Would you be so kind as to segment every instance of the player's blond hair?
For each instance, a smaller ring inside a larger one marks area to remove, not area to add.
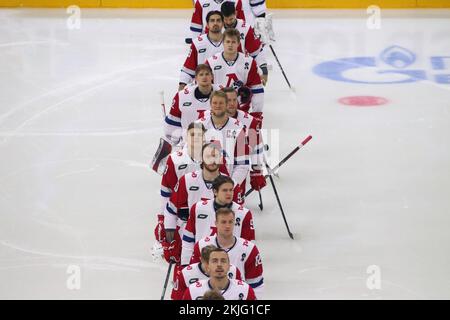
[[[213,91],[210,96],[210,104],[212,101],[213,97],[220,97],[224,99],[225,99],[225,103],[228,104],[228,98],[226,94],[226,93],[221,90],[215,90],[217,91]]]
[[[229,28],[228,30],[227,28],[223,34],[223,38],[224,42],[226,37],[231,38],[235,37],[236,38],[238,43],[240,43],[240,33],[237,29],[233,28]]]

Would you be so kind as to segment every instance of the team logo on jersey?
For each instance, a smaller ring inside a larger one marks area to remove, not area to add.
[[[192,284],[200,280],[197,278],[193,278],[189,280],[189,284]]]
[[[215,65],[214,70],[219,70],[223,67],[219,65],[217,66],[216,67]]]
[[[228,275],[229,278],[232,279],[234,278],[234,274],[231,272],[229,272]]]
[[[206,48],[203,48],[199,50],[199,53],[203,53],[206,52]]]
[[[204,7],[205,8],[210,6],[210,4],[209,3],[205,3],[205,5],[204,3],[202,7]]]
[[[205,214],[200,214],[196,216],[198,217],[196,218],[201,219],[205,219],[209,216]]]
[[[197,186],[192,186],[188,189],[191,191],[198,191],[199,189],[199,187]]]
[[[183,103],[183,106],[187,107],[192,105],[192,102],[187,102]]]
[[[246,257],[246,253],[243,253],[241,257],[241,261],[243,262],[244,261]]]
[[[227,130],[227,138],[231,138],[235,139],[237,134],[237,131],[235,130]]]
[[[178,170],[185,170],[183,169],[187,168],[188,165],[187,164],[183,164],[183,165],[178,166]]]
[[[240,218],[236,218],[235,221],[235,226],[240,226],[241,219]]]
[[[246,62],[244,68],[244,69],[248,70],[249,68],[249,64],[250,63]]]
[[[244,299],[244,295],[245,294],[241,293],[239,295],[239,300],[243,300]]]

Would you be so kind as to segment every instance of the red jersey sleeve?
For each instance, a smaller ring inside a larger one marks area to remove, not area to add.
[[[167,161],[166,164],[166,170],[162,177],[161,185],[164,187],[164,191],[171,194],[177,182],[178,181],[174,164],[171,156],[169,156]]]
[[[240,0],[239,0],[236,3],[236,17],[239,19],[241,19],[245,21],[245,16],[242,5],[242,1]]]
[[[257,70],[257,66],[255,60],[252,60],[251,66],[247,79],[246,86],[247,86],[251,88],[255,86],[261,85],[261,79],[259,75]]]
[[[245,274],[246,282],[253,286],[258,286],[258,282],[262,282],[263,269],[261,257],[258,248],[254,246],[244,266],[245,270]]]
[[[183,296],[182,300],[192,300],[189,288],[187,288],[184,293]]]
[[[183,66],[183,71],[187,73],[192,77],[196,76],[195,75],[195,71],[197,67],[198,63],[198,57],[197,48],[196,48],[194,43],[192,43],[190,47],[190,50]]]
[[[190,29],[194,35],[197,34],[201,34],[203,29],[203,19],[202,21],[203,12],[201,4],[197,0],[194,7],[194,11],[192,15]]]
[[[256,296],[252,287],[251,286],[247,287],[249,288],[247,296],[247,300],[257,300]]]
[[[244,218],[242,225],[241,234],[241,238],[251,241],[255,240],[255,232],[253,224],[252,214],[249,210]]]
[[[201,254],[200,253],[199,242],[197,242],[194,247],[194,251],[193,254],[191,258],[190,264],[192,264],[200,262],[200,258]]]
[[[250,26],[245,39],[245,48],[246,52],[248,52],[250,56],[254,57],[257,56],[261,49],[262,45],[260,39],[255,35],[253,27]]]

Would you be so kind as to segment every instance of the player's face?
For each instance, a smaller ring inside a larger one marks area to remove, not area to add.
[[[209,274],[211,278],[217,278],[221,279],[227,277],[230,266],[228,255],[226,252],[212,252],[210,255],[208,263],[206,268],[207,273]]]
[[[238,106],[237,92],[236,94],[235,90],[234,92],[228,92],[226,93],[228,100],[227,107],[227,111],[229,115],[234,116],[237,110]]]
[[[222,19],[220,15],[212,15],[209,20],[207,24],[210,33],[219,33],[221,32],[223,27],[223,23]]]
[[[220,186],[218,191],[216,192],[215,192],[217,200],[222,203],[228,204],[232,202],[233,198],[233,184],[231,183],[225,183]]]
[[[211,100],[211,111],[213,115],[220,118],[224,116],[226,116],[225,115],[227,111],[227,104],[226,99],[218,96],[214,96]]]
[[[224,17],[224,23],[225,27],[227,27],[228,28],[233,26],[236,20],[236,16],[234,15],[232,15],[228,17]]]
[[[204,134],[201,128],[191,128],[187,133],[188,146],[189,145],[199,149],[200,151],[204,143]]]
[[[218,234],[225,237],[230,237],[233,233],[235,223],[235,219],[234,214],[230,213],[228,214],[221,214],[216,221],[217,233]]]
[[[214,172],[218,170],[221,163],[221,159],[219,151],[216,148],[206,147],[203,153],[203,168],[211,172]]]
[[[239,42],[236,38],[237,37],[225,37],[224,42],[223,40],[224,45],[224,49],[225,53],[231,54],[235,54],[238,52]]]
[[[195,78],[196,81],[199,86],[211,86],[213,78],[213,75],[207,70],[201,70],[197,75]]]

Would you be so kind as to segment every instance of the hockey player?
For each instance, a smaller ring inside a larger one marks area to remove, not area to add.
[[[222,89],[226,94],[228,99],[227,108],[227,112],[229,116],[240,121],[246,130],[248,143],[249,147],[251,168],[250,175],[250,183],[252,188],[258,191],[266,186],[266,181],[262,172],[263,158],[264,146],[260,130],[261,129],[262,115],[261,113],[254,112],[250,114],[244,111],[238,110],[238,101],[237,92],[232,88],[229,87]],[[242,192],[245,192],[245,188],[242,186]]]
[[[227,101],[227,95],[222,91],[214,91],[211,96],[210,100],[211,106],[211,112],[209,118],[203,117],[197,121],[203,124],[206,129],[205,138],[207,142],[212,142],[220,146],[223,152],[224,164],[228,170],[228,174],[235,182],[235,187],[240,188],[248,173],[249,169],[249,152],[248,145],[246,141],[246,133],[240,122],[229,117],[226,111]]]
[[[217,234],[215,235],[206,237],[197,242],[194,247],[194,253],[191,259],[191,263],[199,262],[201,249],[206,246],[212,244],[219,248],[223,248],[229,255],[230,263],[234,264],[241,272],[243,278],[255,291],[256,295],[260,297],[263,289],[263,267],[259,251],[255,244],[250,241],[234,236],[235,216],[234,212],[228,208],[221,208],[216,211],[216,222]]]
[[[224,20],[222,13],[219,11],[210,11],[207,15],[206,19],[208,27],[208,33],[196,36],[192,41],[188,55],[181,70],[179,85],[179,91],[183,89],[186,85],[193,82],[196,68],[199,64],[203,64],[209,57],[219,52],[223,51],[222,34]]]
[[[201,170],[187,173],[180,178],[172,193],[164,211],[164,223],[166,240],[163,244],[164,251],[164,255],[167,261],[173,260],[179,264],[181,253],[181,239],[191,206],[202,199],[213,199],[212,185],[212,181],[221,174],[219,169],[222,162],[221,155],[221,151],[215,144],[207,143],[202,148],[202,157]]]
[[[175,282],[173,288],[171,296],[172,300],[181,300],[185,291],[189,285],[197,281],[210,278],[206,271],[206,266],[208,263],[211,251],[217,248],[212,245],[208,245],[201,250],[201,262],[187,266],[187,267],[181,270],[178,270]],[[231,265],[229,271],[227,274],[230,279],[234,279],[241,280],[241,275],[239,270],[235,266]]]
[[[220,13],[222,3],[226,0],[197,0],[194,7],[194,11],[192,15],[190,29],[192,33],[192,39],[194,39],[201,34],[205,32],[207,24],[206,18],[209,12],[214,11],[219,11]],[[242,0],[234,0],[234,2],[238,18],[245,20],[245,16],[242,7]]]
[[[233,2],[229,1],[222,2],[221,11],[224,18],[224,26],[226,29],[233,28],[237,29],[240,34],[240,47],[239,51],[248,54],[254,58],[262,73],[261,78],[263,85],[265,85],[267,81],[268,77],[268,70],[265,55],[262,44],[257,35],[256,37],[253,27],[247,22],[243,20],[236,18],[236,10]]]
[[[201,151],[205,140],[204,134],[206,130],[203,125],[193,122],[188,126],[186,143],[182,150],[173,152],[169,156],[166,164],[166,168],[162,177],[161,186],[161,211],[157,215],[158,223],[155,229],[155,237],[157,241],[161,242],[165,240],[164,221],[164,211],[177,182],[185,173],[199,170],[202,157]]]
[[[223,39],[224,47],[224,51],[216,54],[207,59],[206,63],[210,65],[213,72],[214,83],[222,87],[232,87],[238,89],[244,86],[249,87],[252,93],[251,104],[254,112],[263,112],[264,90],[255,60],[251,57],[242,53],[238,52],[240,41],[240,34],[238,30],[234,29],[227,29],[224,33]]]
[[[165,119],[164,130],[166,140],[172,145],[179,144],[183,139],[189,124],[198,119],[199,112],[210,109],[210,103],[209,99],[211,94],[217,87],[212,84],[213,78],[211,69],[208,65],[200,64],[195,68],[195,79],[197,84],[191,85],[180,91],[174,96],[171,109]]]
[[[197,300],[202,298],[207,291],[214,290],[219,291],[225,300],[256,300],[255,293],[251,286],[243,281],[228,278],[227,274],[230,267],[230,258],[225,249],[217,248],[211,251],[206,269],[211,278],[198,281],[190,285],[185,291],[183,296],[183,300]]]
[[[183,234],[182,243],[182,248],[181,265],[189,264],[193,251],[195,243],[204,237],[216,234],[215,217],[215,212],[221,208],[230,208],[235,214],[235,220],[234,235],[250,241],[255,240],[255,233],[251,211],[233,201],[233,194],[234,182],[230,177],[224,176],[218,176],[213,183],[214,199],[201,201],[194,204],[190,210],[190,214]]]

